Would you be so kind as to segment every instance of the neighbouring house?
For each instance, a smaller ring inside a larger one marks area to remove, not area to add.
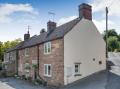
[[[73,20],[62,25],[57,27],[56,23],[51,21],[50,20],[47,24],[47,32],[43,29],[41,30],[40,35],[37,35],[30,37],[30,34],[28,33],[24,36],[24,40],[21,46],[17,49],[18,51],[18,75],[22,76],[24,75],[33,79],[35,79],[37,75],[38,74],[43,80],[47,82],[47,84],[52,85],[58,86],[61,85],[66,85],[95,73],[106,69],[106,62],[105,47],[105,43],[102,37],[102,36],[97,29],[92,20],[92,7],[89,5],[84,3],[79,6],[79,17]],[[34,65],[38,66],[37,70],[37,74],[35,71]]]
[[[18,74],[18,50],[17,49],[21,46],[22,42],[20,43],[14,47],[7,50],[4,54],[4,63],[3,61],[4,65],[4,69],[6,70],[7,76],[12,76],[16,74]]]

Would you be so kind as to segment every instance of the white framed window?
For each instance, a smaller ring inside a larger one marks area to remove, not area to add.
[[[25,48],[25,56],[29,56],[29,48]]]
[[[75,75],[79,75],[80,73],[80,63],[75,63],[74,67],[75,65]]]
[[[51,77],[52,75],[52,71],[51,64],[44,64],[44,76]]]
[[[44,54],[50,54],[51,52],[51,42],[46,42],[48,43],[44,43]]]

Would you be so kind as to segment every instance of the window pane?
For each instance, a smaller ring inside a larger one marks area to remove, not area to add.
[[[45,42],[44,47],[44,53],[47,53],[47,44]]]
[[[52,66],[48,65],[48,75],[51,75],[51,67]]]
[[[45,43],[45,53],[47,53],[47,45]]]
[[[47,74],[47,64],[46,66],[45,64],[44,69],[45,74]]]
[[[51,52],[51,42],[48,42],[48,52]]]
[[[48,52],[50,52],[50,48],[48,48]]]
[[[80,70],[80,64],[75,64],[75,73],[78,74]]]
[[[44,53],[50,53],[51,51],[51,42],[48,42],[44,44]]]
[[[25,51],[25,55],[29,55],[29,48],[26,48]]]

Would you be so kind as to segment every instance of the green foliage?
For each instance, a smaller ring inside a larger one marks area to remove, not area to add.
[[[116,31],[114,30],[116,29],[112,29],[108,30],[108,39],[110,36],[114,36],[118,37],[118,35]],[[104,36],[104,40],[106,40],[106,32],[105,30],[103,34]]]
[[[25,63],[25,68],[26,70],[30,70],[31,67],[29,63]]]
[[[10,48],[14,47],[23,40],[19,39],[21,38],[17,39],[12,41],[0,42],[0,60],[2,60],[3,62],[4,56],[4,52],[5,52]]]
[[[108,44],[108,51],[112,51],[110,52],[116,51],[120,51],[120,34],[119,34],[114,30],[116,29],[110,29],[112,30],[108,30],[108,36],[107,40]],[[103,37],[106,42],[106,31],[104,31],[103,36]]]
[[[115,36],[110,36],[108,39],[108,50],[113,52],[114,51],[116,50],[114,49],[119,49],[119,45],[118,38]]]
[[[38,66],[37,64],[33,64],[32,66],[35,70],[36,68],[37,70]]]
[[[118,40],[120,43],[120,33],[118,36]]]

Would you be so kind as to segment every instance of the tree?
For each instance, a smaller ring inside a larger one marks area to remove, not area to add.
[[[115,36],[110,36],[108,39],[108,50],[113,52],[114,51],[116,50],[114,49],[119,49],[119,45],[118,38]]]
[[[0,60],[2,60],[3,62],[4,56],[4,52],[5,52],[10,48],[14,47],[22,41],[20,38],[18,39],[16,39],[12,41],[7,41],[3,43],[4,42],[0,42]]]
[[[118,41],[120,41],[120,33],[118,36]]]
[[[112,29],[108,30],[108,39],[110,36],[114,36],[118,37],[118,35],[116,31],[114,30],[116,29]],[[106,40],[106,31],[104,31],[103,36],[104,40]]]

